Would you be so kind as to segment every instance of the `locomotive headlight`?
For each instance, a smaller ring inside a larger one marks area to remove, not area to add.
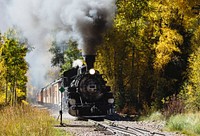
[[[69,103],[72,105],[75,105],[76,104],[76,100],[74,99],[69,99]]]
[[[109,104],[113,104],[114,102],[114,98],[109,98],[108,101]]]
[[[93,75],[95,74],[95,70],[94,69],[90,69],[89,72],[92,76]]]

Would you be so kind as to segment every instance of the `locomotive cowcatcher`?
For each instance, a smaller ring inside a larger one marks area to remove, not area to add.
[[[85,58],[86,66],[76,67],[64,72],[63,74],[65,93],[67,96],[67,100],[68,110],[69,114],[73,116],[86,118],[101,117],[105,117],[106,115],[110,115],[114,113],[114,100],[113,95],[110,91],[110,86],[107,86],[102,74],[101,74],[96,70],[94,69],[95,55],[86,55]]]

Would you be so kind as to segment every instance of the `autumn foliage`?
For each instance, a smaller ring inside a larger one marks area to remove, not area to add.
[[[148,109],[161,109],[165,106],[162,102],[162,100],[174,95],[177,96],[181,95],[182,96],[176,99],[182,98],[185,102],[187,108],[187,104],[191,104],[196,107],[199,107],[200,93],[198,90],[199,86],[199,54],[199,45],[200,41],[199,24],[199,11],[198,7],[200,3],[196,0],[193,1],[189,0],[182,1],[170,0],[119,0],[117,2],[117,10],[113,28],[105,34],[103,44],[99,49],[97,58],[96,67],[107,76],[108,82],[112,87],[116,100],[116,106],[119,111],[124,111],[127,113],[134,110],[129,109],[130,107],[139,112]]]
[[[23,100],[25,100],[26,96],[26,88],[27,78],[26,74],[28,69],[28,65],[26,61],[25,62],[25,57],[28,50],[26,43],[21,40],[17,37],[19,35],[13,30],[8,30],[8,32],[3,35],[0,35],[0,41],[1,39],[0,46],[0,78],[1,76],[0,85],[0,105],[15,105]]]
[[[113,27],[103,35],[103,44],[99,46],[96,59],[95,68],[105,75],[108,85],[110,85],[115,97],[116,109],[121,112],[128,113],[143,113],[153,109],[162,109],[167,105],[161,101],[176,95],[178,97],[173,100],[184,102],[184,109],[188,109],[199,110],[200,102],[200,69],[199,71],[200,63],[200,26],[200,4],[199,0],[138,0],[117,0],[116,3],[117,8],[115,18],[113,22]],[[26,44],[18,40],[16,35],[13,31],[9,31],[5,34],[0,36],[1,40],[0,47],[0,104],[8,103],[13,104],[26,98],[26,86],[27,78],[25,74],[28,68],[24,58],[27,52]],[[58,49],[55,42],[50,50],[55,55],[51,62],[56,66],[60,66],[64,71],[71,67],[73,59],[80,58],[80,53],[77,49],[77,41],[67,41],[62,45],[69,46],[65,49]],[[15,37],[14,39],[10,37]]]

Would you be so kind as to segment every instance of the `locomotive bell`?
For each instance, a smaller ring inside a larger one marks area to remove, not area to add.
[[[85,63],[86,61],[87,71],[88,71],[93,68],[94,68],[94,64],[96,55],[84,55]]]

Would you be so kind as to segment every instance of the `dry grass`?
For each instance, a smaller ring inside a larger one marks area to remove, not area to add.
[[[35,108],[28,106],[18,106],[14,107],[7,107],[1,110],[0,111],[0,123],[1,121],[0,130],[0,136],[54,136],[67,135],[62,132],[58,130],[53,128],[53,124],[55,123],[54,119],[51,117],[50,116],[48,112],[44,110],[39,110],[36,108]]]

